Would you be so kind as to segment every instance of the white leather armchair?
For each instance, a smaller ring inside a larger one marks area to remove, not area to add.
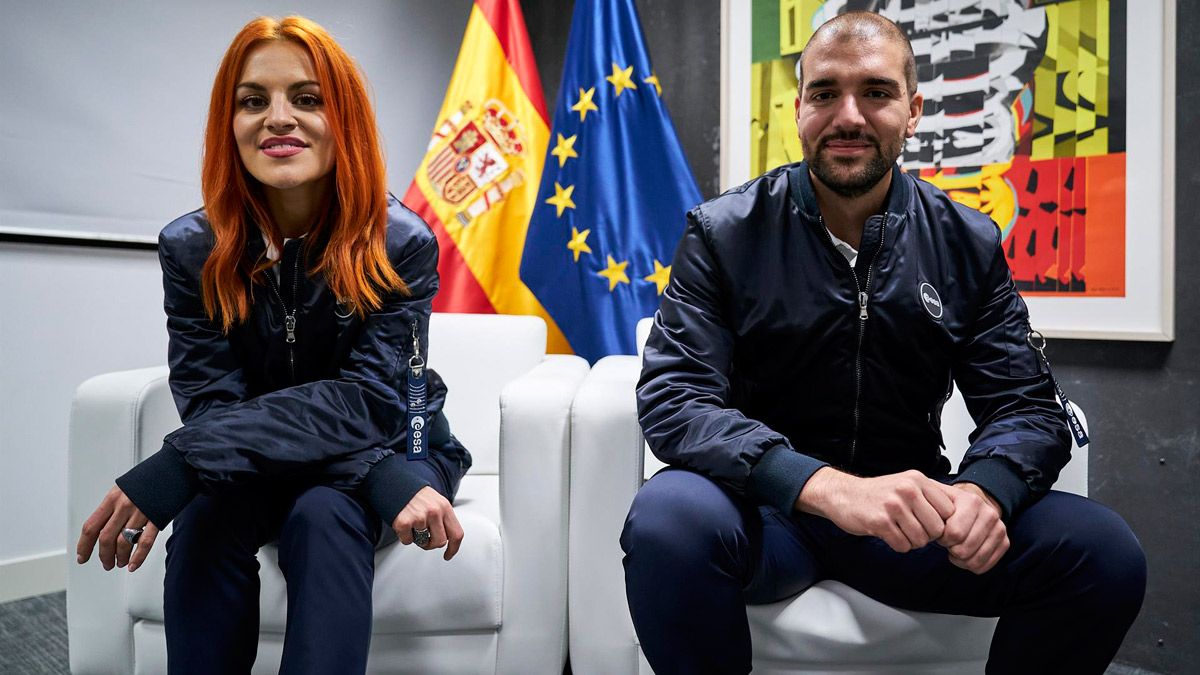
[[[651,674],[634,633],[626,599],[619,536],[632,499],[644,480],[664,465],[647,451],[637,420],[634,389],[642,366],[640,356],[609,356],[596,363],[577,393],[572,413],[572,444],[569,546],[569,609],[571,665],[575,675]],[[982,673],[995,620],[904,611],[883,605],[836,581],[823,581],[787,601],[747,608],[753,642],[754,672],[815,675],[944,674]],[[943,429],[949,458],[956,467],[967,447],[967,436],[974,426],[957,391],[944,408]],[[1087,495],[1087,454],[1077,446],[1055,489]],[[638,324],[638,345],[644,345],[652,320],[647,318]]]
[[[545,355],[546,327],[540,319],[530,317],[434,314],[430,329],[430,362],[451,388],[445,408],[454,433],[473,454],[474,466],[462,482],[455,508],[466,535],[459,555],[451,562],[413,547],[388,546],[376,554],[373,633],[368,669],[372,673],[454,673],[561,674],[566,659],[566,554],[570,405],[589,367],[579,356]],[[161,447],[161,438],[180,424],[167,384],[165,367],[105,374],[80,385],[72,408],[69,450],[68,548],[72,550],[82,524],[120,473]],[[69,569],[67,603],[72,673],[165,673],[166,661],[162,606],[165,535],[142,568],[132,575],[122,569],[106,573],[96,561]],[[276,673],[281,654],[287,595],[273,544],[261,549],[260,642],[254,673]]]

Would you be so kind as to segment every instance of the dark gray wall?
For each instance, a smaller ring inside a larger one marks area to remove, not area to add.
[[[1053,340],[1047,352],[1066,392],[1087,411],[1091,427],[1089,495],[1123,514],[1143,544],[1149,560],[1149,588],[1144,608],[1117,657],[1120,662],[1163,673],[1194,672],[1200,657],[1200,530],[1200,344],[1196,315],[1200,312],[1200,273],[1195,265],[1176,265],[1176,341],[1172,344]],[[718,0],[641,0],[637,2],[655,70],[664,85],[664,95],[692,168],[706,198],[718,192],[720,20]],[[1200,33],[1200,3],[1178,2],[1178,7],[1176,223],[1176,258],[1187,262],[1200,255],[1200,230],[1193,225],[1200,216],[1200,167],[1193,158],[1200,156],[1200,118],[1188,112],[1200,105],[1200,44],[1186,38]],[[551,112],[559,84],[573,3],[548,0],[522,1]]]

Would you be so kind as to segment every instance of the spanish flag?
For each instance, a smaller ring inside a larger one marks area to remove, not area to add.
[[[537,196],[550,133],[543,92],[518,0],[475,0],[455,67],[427,152],[403,201],[426,220],[437,234],[440,252],[441,289],[433,304],[434,311],[538,315],[548,324],[548,349],[553,352],[570,352],[569,344],[551,317],[519,276],[528,225]]]

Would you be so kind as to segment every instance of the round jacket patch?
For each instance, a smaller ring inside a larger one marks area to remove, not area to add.
[[[923,306],[933,319],[940,320],[943,315],[943,306],[937,291],[927,282],[922,282],[919,287],[919,293]]]

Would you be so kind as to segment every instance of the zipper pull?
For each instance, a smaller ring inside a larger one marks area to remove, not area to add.
[[[295,332],[296,324],[296,318],[294,314],[285,316],[285,326],[287,334],[286,337],[286,343],[291,344],[296,342]]]
[[[866,321],[868,317],[867,309],[868,299],[868,293],[860,291],[858,294],[858,301],[860,312],[859,318],[863,321]]]

